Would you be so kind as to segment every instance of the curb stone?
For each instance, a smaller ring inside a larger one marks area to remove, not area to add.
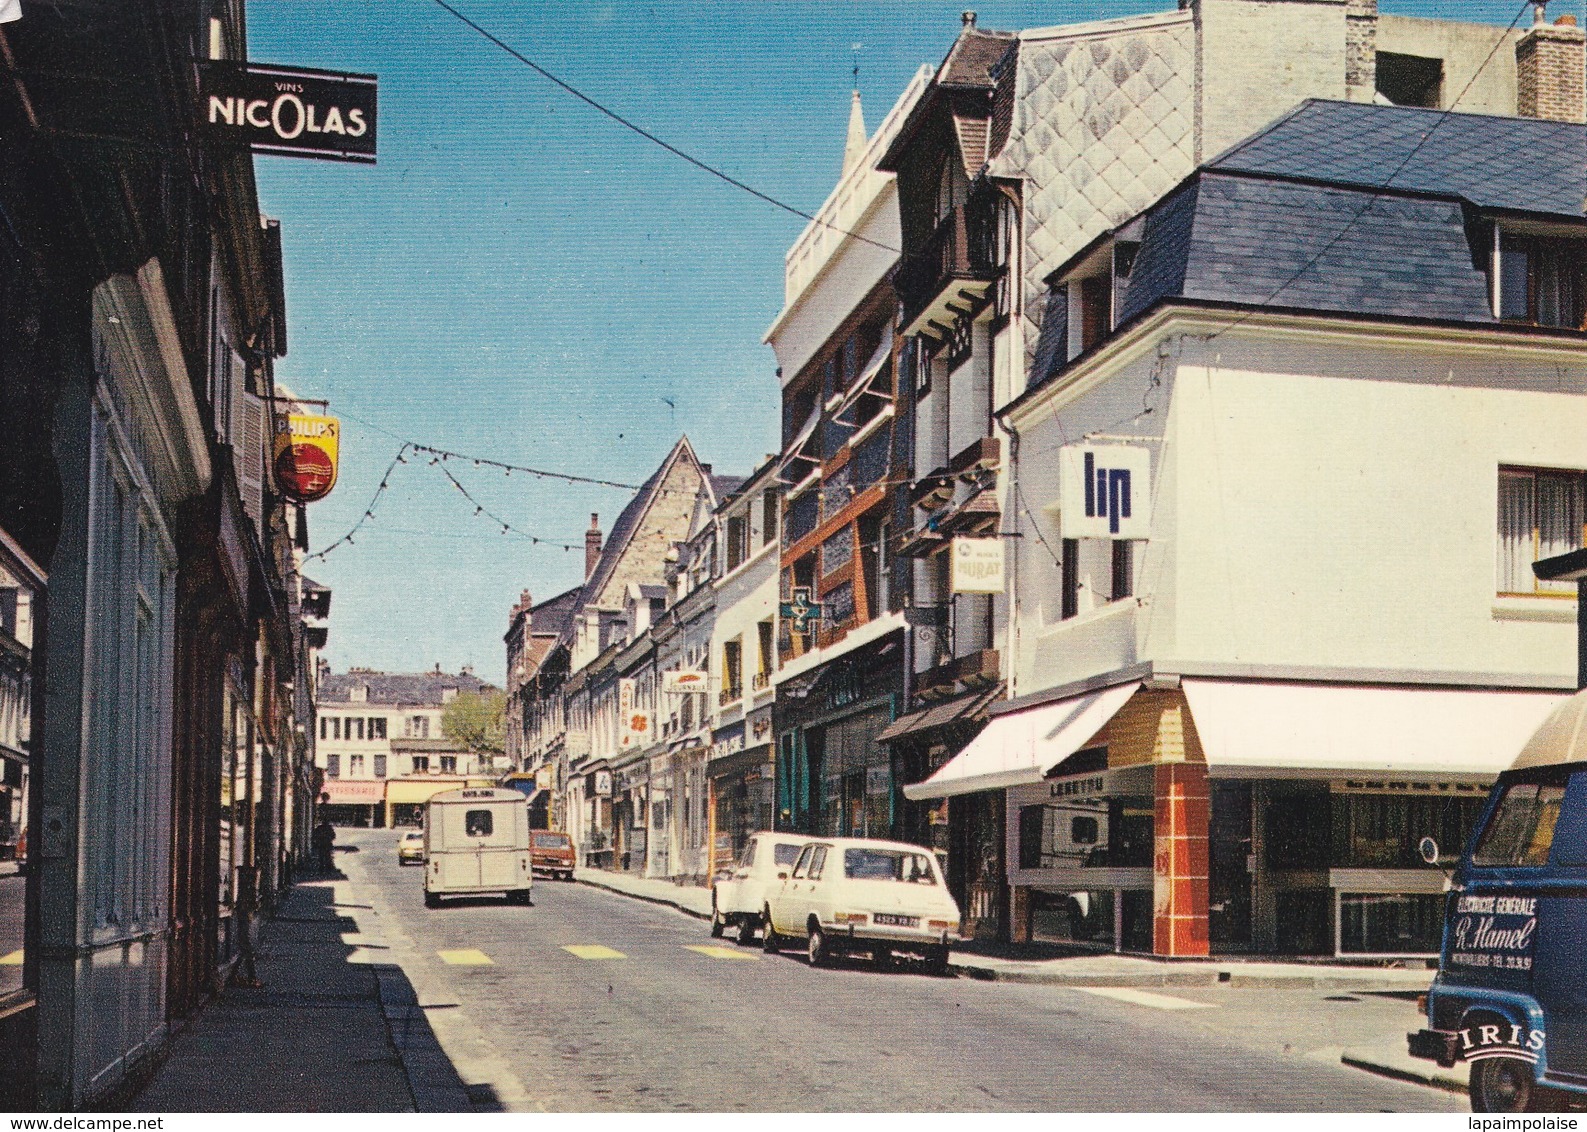
[[[1348,1048],[1339,1056],[1342,1064],[1384,1077],[1405,1081],[1464,1095],[1468,1087],[1466,1066],[1445,1069],[1434,1062],[1421,1062],[1397,1053],[1387,1055],[1381,1052]]]

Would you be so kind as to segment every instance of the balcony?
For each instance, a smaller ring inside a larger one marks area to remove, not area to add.
[[[752,687],[753,691],[758,692],[764,691],[770,688],[771,684],[771,672],[757,672],[752,679]]]
[[[932,236],[903,262],[894,279],[903,310],[904,334],[945,338],[956,319],[971,314],[987,295],[996,277],[992,251],[992,211],[984,206],[973,205],[953,210],[941,221]]]
[[[741,686],[726,686],[720,690],[718,700],[719,706],[726,706],[736,702],[742,698],[743,690]]]
[[[982,536],[995,533],[1001,524],[1001,512],[995,491],[988,487],[979,490],[958,506],[939,518],[936,523],[936,534],[949,539],[960,536]]]
[[[933,512],[952,500],[955,490],[955,483],[953,477],[949,475],[946,468],[938,468],[916,480],[909,490],[911,505]]]
[[[957,477],[975,476],[984,471],[997,469],[1001,464],[1002,446],[1000,438],[995,436],[984,436],[974,441],[950,460],[947,469],[948,474]]]
[[[960,690],[960,685],[965,690],[988,687],[1000,679],[1000,655],[997,649],[985,648],[946,662],[920,673],[916,678],[916,695],[923,700],[945,699]]]

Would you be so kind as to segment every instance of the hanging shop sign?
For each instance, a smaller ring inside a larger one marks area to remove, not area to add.
[[[1068,445],[1059,450],[1060,523],[1062,538],[1144,539],[1148,537],[1150,514],[1150,451],[1143,447],[1120,445]]]
[[[792,590],[790,600],[779,604],[779,616],[789,622],[792,633],[805,634],[811,632],[812,622],[819,623],[824,613],[822,604],[811,600],[811,590],[807,587],[797,587]]]
[[[650,711],[636,708],[637,682],[632,679],[620,679],[619,684],[619,732],[618,743],[620,750],[632,750],[648,745],[652,736]]]
[[[323,498],[330,493],[337,479],[340,429],[338,419],[324,416],[289,413],[277,415],[275,419],[272,462],[277,486],[283,496],[294,503],[310,503]]]
[[[594,773],[594,796],[599,797],[610,797],[612,793],[612,773],[608,770],[599,770]]]
[[[952,540],[950,554],[950,579],[952,593],[999,594],[1004,592],[1004,542],[998,538],[978,538],[960,537]]]
[[[376,161],[377,76],[251,63],[213,62],[201,66],[201,103],[205,126],[210,135],[226,143],[248,146],[253,152],[368,163]]]
[[[705,672],[698,670],[675,670],[662,673],[662,689],[664,693],[672,695],[687,693],[702,693],[708,690],[708,678]]]

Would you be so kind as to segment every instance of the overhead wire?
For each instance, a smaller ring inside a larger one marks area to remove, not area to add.
[[[600,102],[528,57],[501,38],[445,0],[432,0],[436,5],[519,62],[613,121],[704,172],[776,208],[805,220],[895,255],[905,255],[902,250],[847,229],[783,201],[696,157]]]

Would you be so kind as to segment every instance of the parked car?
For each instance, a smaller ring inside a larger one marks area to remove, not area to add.
[[[397,853],[399,865],[416,864],[422,864],[424,860],[424,835],[422,830],[409,830],[401,835],[397,844]]]
[[[721,937],[730,925],[734,928],[738,942],[744,945],[752,943],[761,924],[769,893],[780,884],[776,873],[791,871],[801,851],[812,839],[799,834],[763,832],[752,835],[736,862],[716,878],[712,888],[711,935]]]
[[[897,951],[922,956],[932,974],[946,974],[951,943],[959,938],[960,909],[948,893],[939,864],[932,852],[917,845],[877,840],[836,838],[813,841],[805,846],[791,871],[778,873],[779,882],[763,910],[765,951],[777,951],[783,943],[804,939],[811,966],[825,966],[840,954],[869,953],[879,963],[889,962]]]
[[[1587,900],[1582,897],[1587,864],[1587,692],[1579,692],[1556,708],[1493,787],[1488,805],[1455,870],[1447,903],[1439,970],[1426,997],[1427,1027],[1408,1034],[1408,1053],[1447,1066],[1468,1063],[1471,1110],[1482,1113],[1546,1112],[1587,1105],[1587,964],[1583,963],[1582,940],[1587,937]],[[1440,850],[1433,837],[1425,837],[1421,852],[1430,865],[1440,863]]]
[[[531,833],[531,861],[534,874],[572,882],[576,857],[574,845],[568,834],[555,831],[536,830]]]

